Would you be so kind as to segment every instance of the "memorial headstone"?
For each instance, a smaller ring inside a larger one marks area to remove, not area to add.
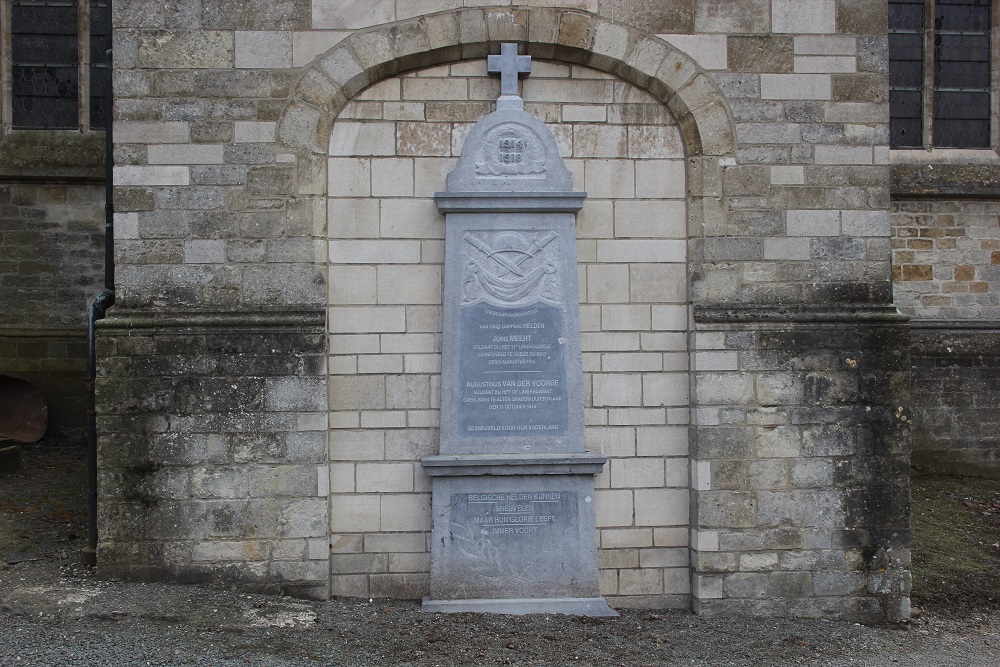
[[[606,462],[605,457],[585,451],[575,224],[587,193],[572,192],[572,176],[560,157],[553,135],[539,119],[524,111],[518,92],[518,75],[530,71],[530,57],[518,55],[515,44],[503,44],[500,56],[489,56],[488,71],[501,73],[501,93],[496,110],[479,121],[468,136],[456,168],[447,176],[447,191],[436,194],[437,207],[446,214],[446,239],[440,454],[423,458],[424,471],[432,478],[432,531],[430,596],[423,601],[425,611],[550,612],[589,615],[616,615],[599,594],[593,480]]]

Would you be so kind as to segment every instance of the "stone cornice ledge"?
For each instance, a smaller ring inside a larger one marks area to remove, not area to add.
[[[106,318],[97,322],[97,326],[102,332],[115,333],[151,329],[199,329],[266,330],[282,329],[325,328],[326,320],[326,308],[305,309],[301,308],[284,310],[241,309],[221,310],[179,310],[111,308]]]
[[[574,453],[495,454],[443,455],[422,456],[421,462],[425,473],[430,477],[447,476],[534,475],[587,475],[600,473],[608,458],[600,454],[589,452]]]
[[[890,152],[890,192],[892,197],[901,198],[939,197],[944,196],[966,198],[995,198],[1000,195],[1000,158],[994,150],[970,150],[938,149],[933,151],[913,150],[894,150]]]
[[[434,197],[439,209],[442,213],[475,213],[518,212],[547,213],[575,212],[580,210],[587,195],[585,192],[437,192]]]
[[[1000,331],[1000,320],[929,320],[911,319],[911,328],[915,330],[930,330],[963,331],[971,330],[982,331]]]
[[[909,317],[901,313],[891,304],[799,304],[795,305],[695,305],[694,310],[695,323],[702,324],[715,323],[719,324],[734,323],[794,323],[798,324],[819,323],[884,323],[901,324],[909,321]]]

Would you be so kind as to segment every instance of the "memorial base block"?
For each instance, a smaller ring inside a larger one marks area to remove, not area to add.
[[[472,611],[515,614],[558,613],[597,616],[617,615],[600,596],[597,570],[593,470],[604,464],[604,456],[588,453],[572,455],[480,456],[433,456],[424,458],[425,471],[433,478],[432,512],[433,518],[430,596],[424,602],[423,611],[444,612]]]
[[[618,613],[609,606],[602,597],[594,598],[565,598],[547,599],[543,598],[505,599],[434,600],[430,598],[423,598],[421,611],[431,613],[493,613],[513,615],[538,614],[561,614],[581,616],[610,617],[617,617]]]

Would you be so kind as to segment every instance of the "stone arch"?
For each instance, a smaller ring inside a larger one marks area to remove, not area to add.
[[[357,31],[307,66],[278,122],[278,140],[287,151],[302,155],[325,155],[331,127],[340,110],[355,95],[373,83],[404,71],[481,57],[497,51],[501,42],[518,42],[522,52],[537,58],[587,66],[614,75],[647,91],[665,104],[680,126],[689,158],[721,158],[733,152],[735,145],[734,121],[722,92],[708,74],[687,55],[658,38],[618,22],[577,10],[538,8],[478,8],[437,13]]]
[[[578,10],[547,8],[486,8],[445,11],[356,31],[305,67],[277,124],[277,143],[281,150],[297,156],[300,173],[309,177],[299,178],[298,195],[307,199],[322,196],[326,180],[326,157],[333,124],[341,110],[356,95],[370,85],[401,72],[477,58],[498,52],[501,42],[518,42],[521,52],[541,59],[583,65],[614,75],[649,92],[664,104],[679,125],[687,154],[688,220],[690,297],[695,303],[706,299],[707,282],[699,268],[702,262],[701,236],[726,228],[722,170],[736,150],[735,124],[726,97],[711,77],[690,57],[654,35],[597,15]]]

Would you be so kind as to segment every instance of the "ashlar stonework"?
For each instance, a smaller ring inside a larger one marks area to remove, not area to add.
[[[101,572],[109,576],[219,581],[307,596],[424,597],[430,584],[431,486],[419,458],[436,452],[441,425],[444,219],[432,199],[456,164],[471,126],[494,108],[501,82],[488,74],[487,59],[509,41],[532,58],[532,75],[521,83],[525,109],[551,128],[576,190],[588,192],[576,231],[585,448],[610,462],[596,478],[594,500],[600,593],[614,606],[693,608],[700,613],[903,620],[909,617],[908,481],[909,439],[907,327],[891,302],[888,119],[883,29],[847,19],[857,3],[840,0],[733,2],[686,0],[666,14],[660,4],[607,1],[439,4],[313,1],[253,4],[241,19],[209,2],[180,13],[135,2],[116,2],[115,184],[118,302],[99,329],[99,426],[101,442]]]

